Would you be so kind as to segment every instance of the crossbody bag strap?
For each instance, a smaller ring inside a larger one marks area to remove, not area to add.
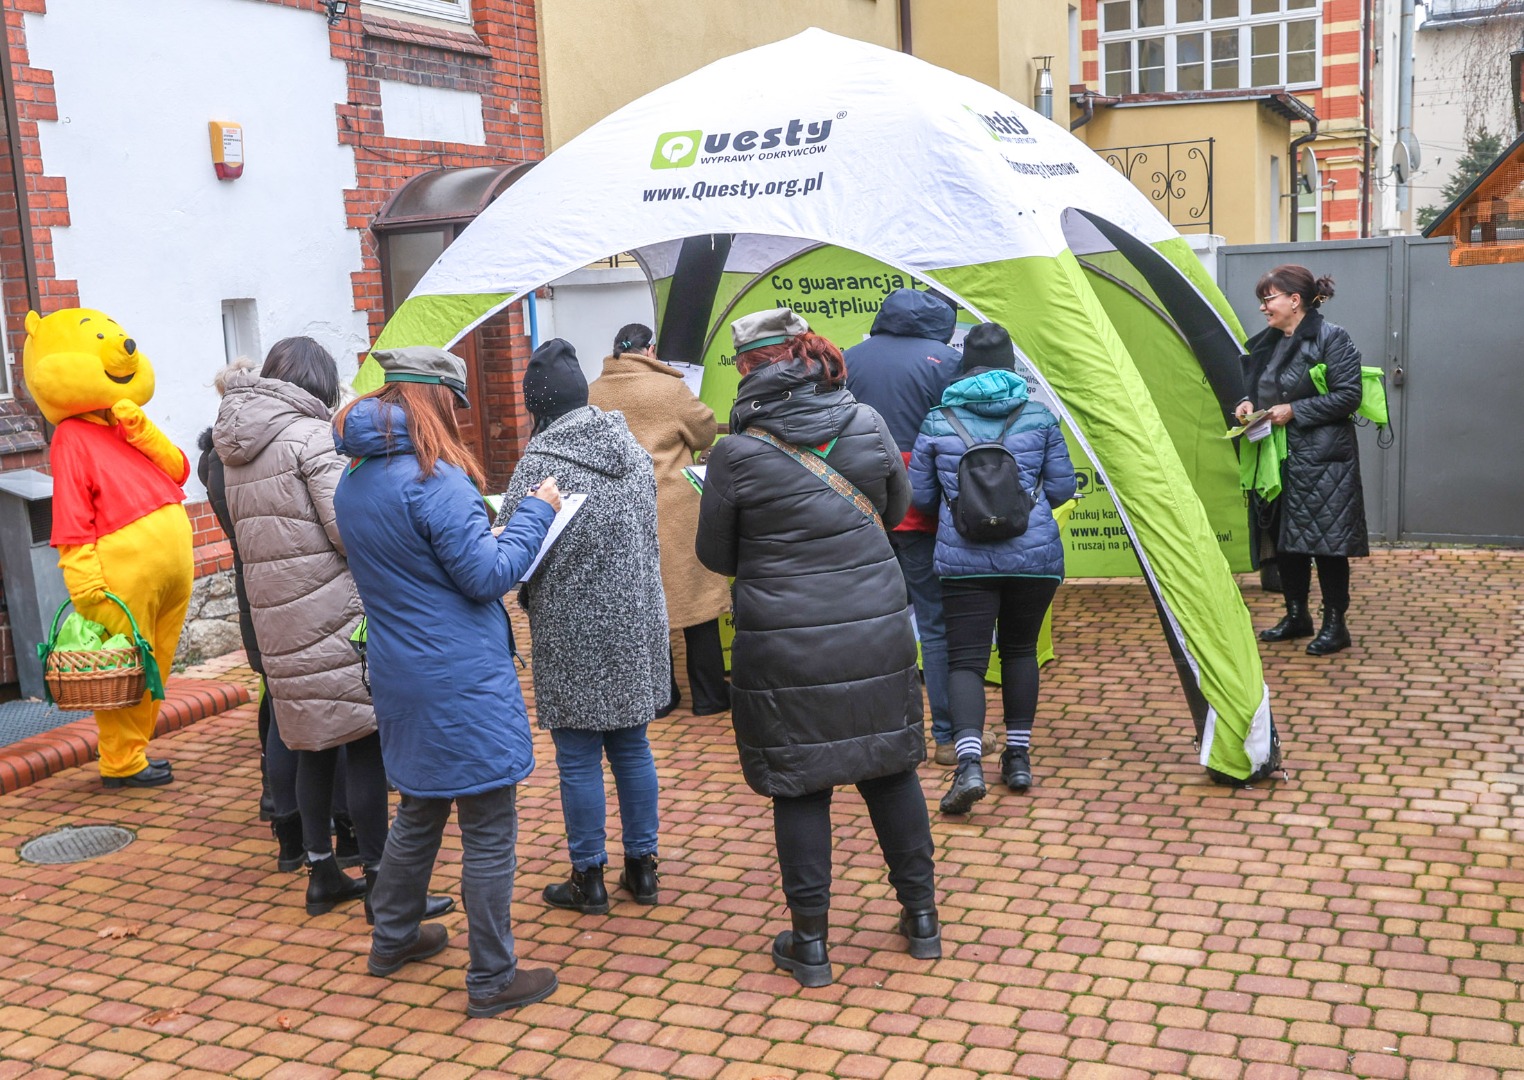
[[[881,529],[884,527],[882,517],[870,499],[854,484],[838,471],[814,454],[808,454],[764,431],[747,429],[743,434],[769,444],[785,453],[826,483],[830,488]]]

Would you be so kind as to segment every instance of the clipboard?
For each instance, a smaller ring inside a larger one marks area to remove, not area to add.
[[[707,466],[702,465],[683,466],[682,471],[684,476],[697,491],[703,492]]]
[[[586,493],[563,493],[561,509],[557,512],[533,561],[519,580],[519,584],[529,580],[536,571],[571,519],[588,499]]]

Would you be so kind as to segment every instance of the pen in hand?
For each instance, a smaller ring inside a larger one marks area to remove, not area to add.
[[[550,504],[553,510],[559,512],[562,504],[561,492],[557,484],[556,477],[551,476],[529,490],[529,497],[538,498]]]

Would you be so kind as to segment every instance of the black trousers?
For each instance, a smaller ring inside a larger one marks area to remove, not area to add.
[[[388,826],[387,783],[378,733],[373,733],[338,747],[315,751],[297,751],[296,796],[302,819],[303,843],[307,852],[324,853],[332,851],[330,823],[334,808],[336,777],[343,749],[348,808],[355,831],[361,858],[367,867],[378,865],[384,848]]]
[[[934,850],[925,800],[916,771],[911,770],[858,783],[856,787],[864,799],[888,869],[888,877],[902,906],[910,910],[927,910],[935,907]],[[775,838],[785,899],[791,911],[803,915],[819,915],[829,911],[832,874],[832,829],[830,811],[833,788],[806,795],[774,798]]]
[[[1277,556],[1284,596],[1289,601],[1307,602],[1310,594],[1312,565],[1316,561],[1318,578],[1324,607],[1343,614],[1349,607],[1350,561],[1344,556],[1295,554],[1282,551]]]
[[[1007,727],[1030,729],[1035,718],[1039,689],[1039,672],[1036,654],[1041,625],[1060,583],[1056,579],[1032,577],[942,578],[949,670],[949,706],[955,739],[972,734],[982,734],[985,717],[984,675],[988,667],[993,637],[1001,659],[1003,715]]]
[[[683,628],[686,651],[686,668],[692,696],[691,706],[696,714],[709,714],[721,712],[730,707],[730,691],[726,676],[723,651],[719,633],[719,622],[717,618],[706,622]],[[670,700],[675,703],[679,699],[680,691],[675,676],[675,666],[669,657],[671,692]]]

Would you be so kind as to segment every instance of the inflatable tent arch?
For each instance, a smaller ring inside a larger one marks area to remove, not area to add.
[[[1144,195],[1069,133],[989,87],[900,53],[814,30],[718,61],[624,106],[547,157],[486,209],[437,260],[383,330],[375,347],[453,343],[486,318],[546,283],[622,250],[636,253],[657,291],[665,356],[693,361],[724,303],[762,268],[733,266],[773,247],[771,263],[821,244],[946,293],[976,317],[1006,324],[1034,380],[1104,482],[1156,602],[1195,722],[1202,763],[1216,779],[1241,782],[1278,764],[1270,700],[1248,614],[1197,487],[1203,476],[1235,474],[1231,446],[1221,440],[1224,413],[1236,399],[1240,328],[1195,256]],[[1107,310],[1107,298],[1169,314],[1130,353]],[[1159,407],[1173,396],[1212,421],[1183,437],[1194,457],[1189,471]],[[1147,362],[1183,337],[1197,366],[1192,377],[1147,380]],[[379,385],[379,370],[368,360],[354,382],[361,392]]]

